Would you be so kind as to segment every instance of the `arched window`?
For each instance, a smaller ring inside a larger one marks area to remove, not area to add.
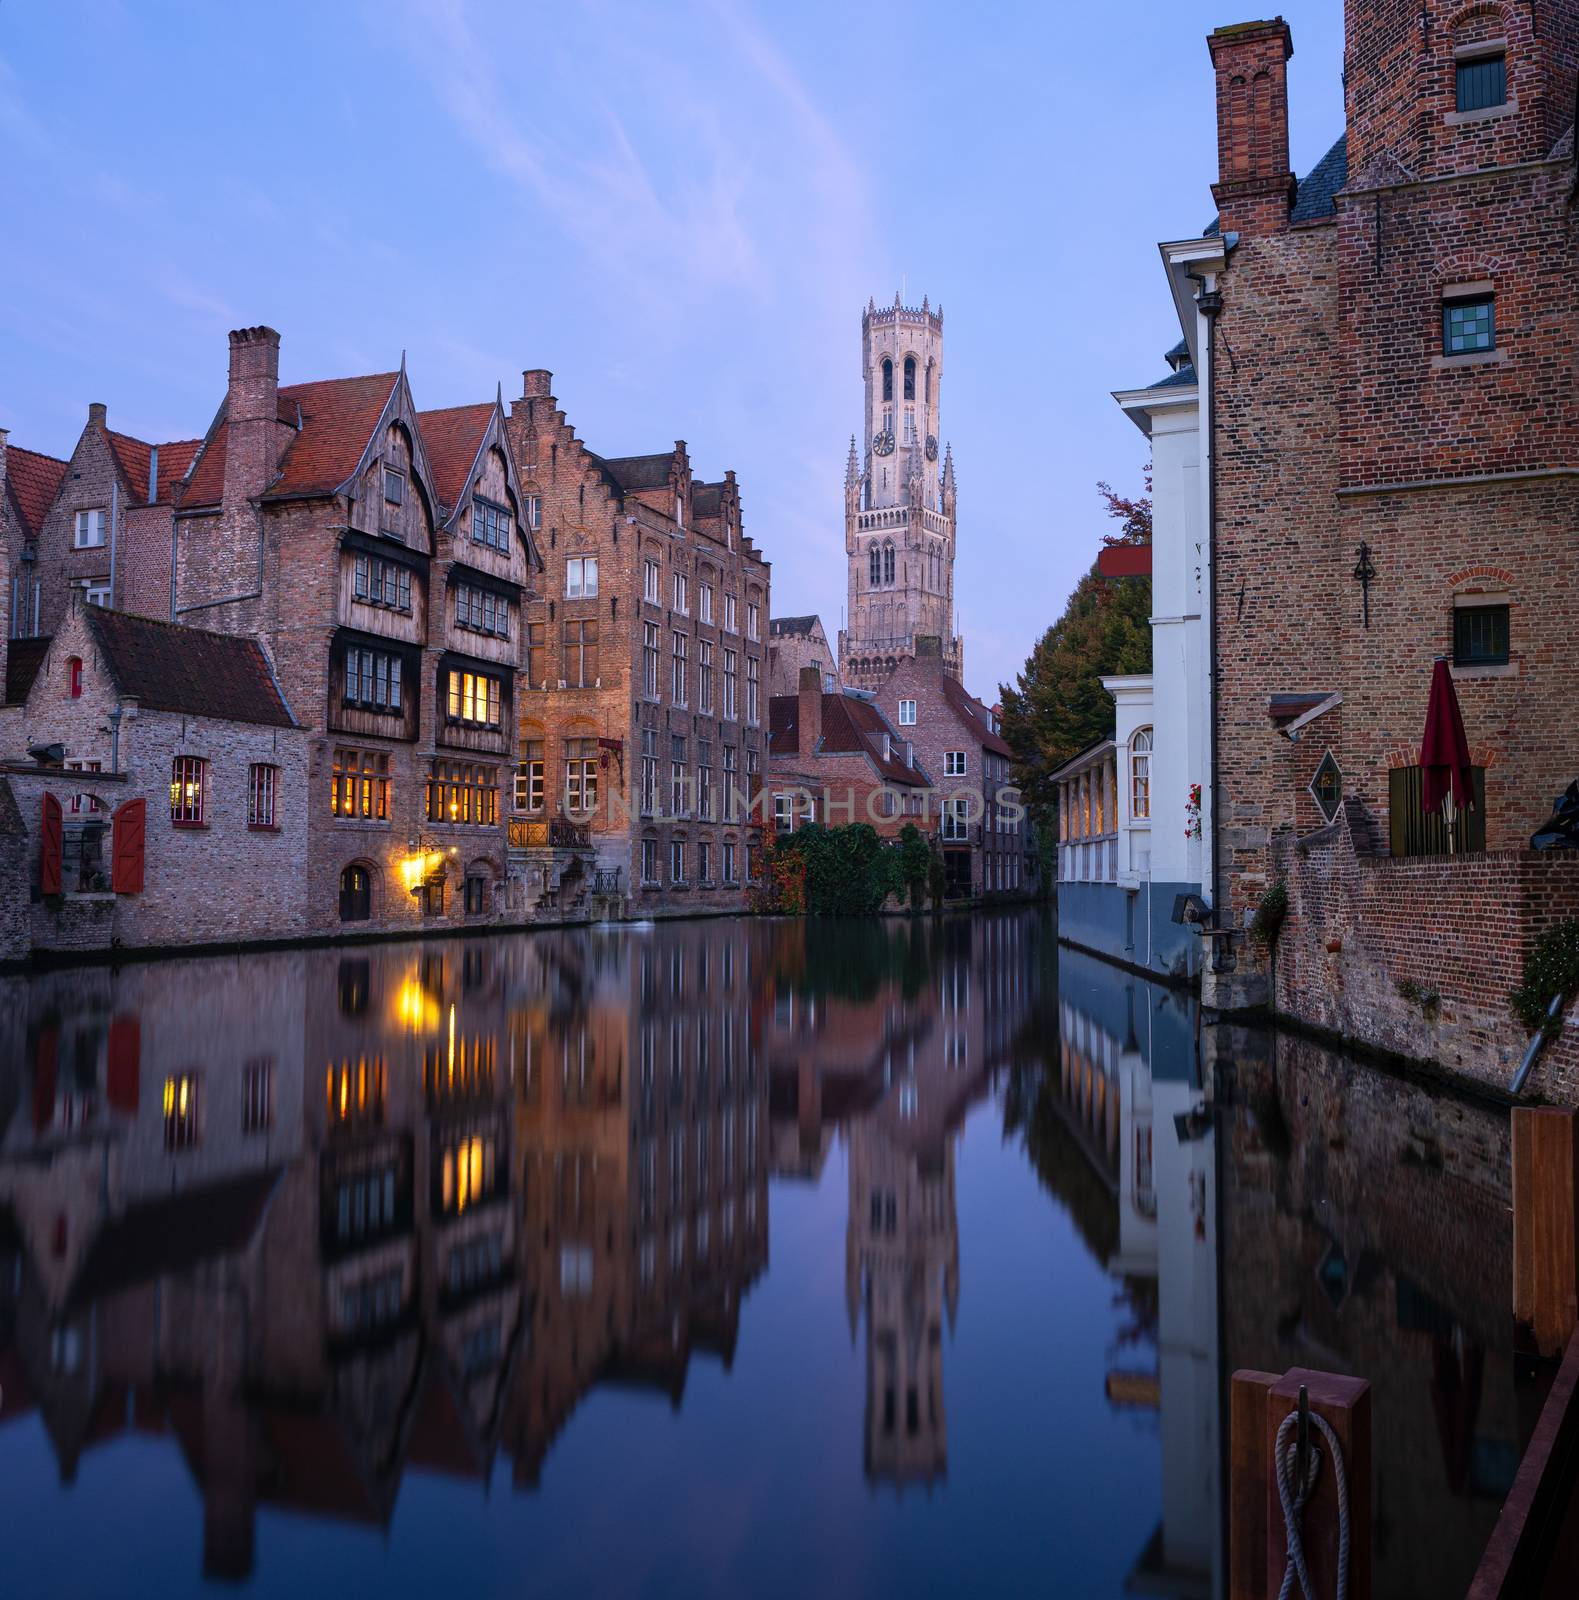
[[[367,921],[371,917],[371,877],[366,866],[353,863],[345,868],[340,875],[339,914],[341,922]]]
[[[884,546],[884,583],[891,586],[895,580],[895,549],[891,542]]]
[[[1139,729],[1133,737],[1131,745],[1131,820],[1147,820],[1150,815],[1150,756],[1153,740],[1152,728]]]
[[[905,357],[903,382],[904,390],[904,399],[908,401],[914,401],[916,397],[916,362],[914,357]]]
[[[874,542],[869,551],[869,587],[875,588],[879,586],[881,581],[881,560],[879,546]]]
[[[891,360],[885,358],[882,364],[882,398],[884,402],[892,403],[894,397],[893,392],[893,364]]]
[[[83,692],[82,675],[83,661],[78,657],[70,657],[67,662],[68,696],[73,699],[81,697]]]

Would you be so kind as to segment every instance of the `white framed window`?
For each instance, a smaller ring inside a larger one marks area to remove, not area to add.
[[[107,512],[101,508],[94,508],[75,512],[73,544],[76,549],[103,547],[107,540]]]
[[[917,720],[916,711],[917,702],[913,699],[900,699],[898,703],[898,721],[901,726],[914,726]]]
[[[699,711],[705,715],[711,715],[713,704],[713,644],[705,639],[699,641]]]
[[[545,796],[545,745],[543,739],[528,739],[523,742],[523,759],[518,763],[514,789],[515,810],[533,813],[543,811]]]
[[[670,844],[670,881],[676,885],[685,883],[685,868],[684,863],[685,847],[683,841],[673,840]]]
[[[1133,739],[1131,749],[1131,817],[1136,820],[1150,819],[1150,760],[1153,741],[1152,728],[1144,728],[1137,731]]]
[[[565,595],[567,599],[594,598],[599,594],[598,577],[598,558],[594,556],[569,558],[566,564],[566,580]]]
[[[733,633],[738,633],[737,618],[737,599],[735,595],[726,593],[724,597],[724,615],[723,626],[726,631]]]
[[[643,566],[643,597],[645,601],[656,604],[660,602],[660,575],[658,562],[651,560],[645,560]]]
[[[583,737],[565,740],[565,781],[564,792],[566,813],[582,814],[595,812],[597,804],[598,766],[597,742],[595,737]]]
[[[727,720],[735,720],[737,716],[737,702],[738,680],[737,664],[738,656],[735,650],[725,649],[723,653],[723,696],[722,715]]]
[[[534,531],[541,530],[541,496],[533,495],[525,498],[524,505],[525,518],[527,527]]]
[[[84,584],[84,598],[87,604],[108,608],[111,602],[111,593],[109,579],[93,579]]]
[[[966,842],[969,837],[969,803],[967,798],[952,797],[944,801],[942,813],[942,838],[949,842]]]
[[[248,827],[255,829],[276,829],[276,799],[279,769],[271,764],[252,764],[249,768],[248,793]]]
[[[685,574],[680,572],[675,572],[672,576],[672,589],[673,609],[682,614],[688,614],[689,608],[688,579]]]
[[[944,776],[956,778],[967,776],[967,752],[963,750],[945,751]]]
[[[710,625],[713,621],[713,586],[705,581],[698,584],[699,596],[699,618],[702,623]]]
[[[748,655],[746,661],[746,721],[755,727],[759,722],[760,680],[760,663],[757,657]]]
[[[747,637],[754,641],[760,639],[759,626],[760,606],[754,602],[748,602],[747,609]]]

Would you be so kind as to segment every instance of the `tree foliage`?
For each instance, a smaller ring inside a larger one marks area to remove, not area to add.
[[[793,863],[804,863],[804,912],[818,916],[871,915],[879,911],[887,898],[905,888],[899,850],[885,842],[871,825],[865,823],[834,827],[812,823],[778,838],[773,847],[770,868],[776,880],[787,881],[794,873]]]
[[[1050,774],[1077,753],[1113,733],[1113,702],[1099,681],[1103,675],[1149,672],[1151,665],[1151,583],[1148,577],[1105,579],[1092,566],[1073,591],[1061,616],[1038,641],[1013,685],[1001,686],[1004,736],[1016,753],[1015,777],[1027,802],[1043,820],[1057,804]],[[1121,532],[1104,538],[1108,544],[1149,544],[1151,540],[1151,502],[1149,494],[1131,498],[1120,496],[1105,483],[1097,486]]]

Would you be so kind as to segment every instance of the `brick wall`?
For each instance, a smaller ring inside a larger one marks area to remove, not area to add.
[[[1525,958],[1540,934],[1579,913],[1579,855],[1510,851],[1451,857],[1392,858],[1374,854],[1374,821],[1351,799],[1332,826],[1298,840],[1282,834],[1273,847],[1273,870],[1288,883],[1289,914],[1276,948],[1277,1007],[1288,1013],[1379,1048],[1433,1063],[1505,1090],[1527,1045],[1527,1035],[1509,1010],[1507,995],[1521,982]],[[1562,1091],[1564,1067],[1553,1057],[1533,1087]]]

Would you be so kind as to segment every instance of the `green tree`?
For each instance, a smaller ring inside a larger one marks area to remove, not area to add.
[[[1014,686],[1001,686],[1003,735],[1016,753],[1015,776],[1027,804],[1043,826],[1056,810],[1056,793],[1050,774],[1077,753],[1113,733],[1113,702],[1099,682],[1102,675],[1149,672],[1151,666],[1150,577],[1106,579],[1093,566],[1072,592],[1062,615],[1037,642]],[[1103,484],[1098,487],[1122,532],[1105,540],[1111,544],[1150,544],[1151,504],[1148,496],[1125,499]]]

